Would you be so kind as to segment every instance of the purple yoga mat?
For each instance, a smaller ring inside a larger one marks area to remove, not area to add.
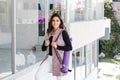
[[[69,62],[70,55],[70,51],[66,51],[64,52],[63,63],[63,68],[62,66],[61,70],[63,73],[67,73],[68,72]],[[64,67],[64,65],[65,65],[65,66]]]

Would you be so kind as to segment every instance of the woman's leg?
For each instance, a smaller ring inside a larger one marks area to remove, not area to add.
[[[52,56],[47,55],[49,56],[48,57],[39,67],[35,75],[35,80],[41,80],[43,76],[44,78],[46,74],[46,73],[50,72],[52,68]]]

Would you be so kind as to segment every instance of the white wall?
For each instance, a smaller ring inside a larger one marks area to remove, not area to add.
[[[91,43],[91,42],[96,40],[99,39],[105,35],[105,28],[106,24],[108,26],[107,24],[110,24],[109,20],[108,22],[106,22],[108,19],[104,20],[100,20],[90,21],[76,22],[68,24],[67,26],[69,26],[69,29],[68,27],[70,36],[72,39],[73,51],[87,44]]]

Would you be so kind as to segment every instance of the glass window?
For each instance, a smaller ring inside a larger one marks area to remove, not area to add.
[[[54,13],[59,13],[57,14],[61,15],[62,1],[60,0],[49,0],[49,17]]]
[[[70,17],[67,17],[70,23],[71,22],[81,21],[88,20],[103,19],[104,17],[104,1],[102,0],[70,0],[72,1],[66,0],[68,1],[66,5],[70,6],[69,7],[67,7],[68,11],[67,15]]]
[[[85,18],[84,19],[85,15],[85,0],[73,0],[69,1],[69,5],[68,3],[69,7],[69,20],[70,22],[81,21],[82,19],[82,22]],[[72,17],[71,18],[71,16],[72,16]]]
[[[68,17],[67,12],[67,5],[66,7],[67,3],[67,0],[61,0],[61,16],[64,22],[67,23],[67,15]]]
[[[45,23],[44,25],[45,19],[45,7],[44,3],[45,4],[44,0],[40,0],[39,3],[37,1],[33,0],[27,1],[29,0],[20,1],[22,0],[17,0],[16,3],[17,4],[16,7],[16,52],[15,59],[16,71],[19,71],[23,69],[40,61],[44,58],[45,54],[41,54],[43,53],[41,50],[41,44],[43,43],[45,32]]]
[[[97,0],[96,3],[96,19],[104,19],[104,0]]]
[[[97,41],[94,41],[90,43],[74,51],[74,53],[72,57],[73,66],[76,66],[76,78],[78,80],[82,80],[86,78],[93,70],[94,72],[94,70],[97,66],[97,58],[98,60],[97,55]],[[76,62],[76,65],[75,64]]]
[[[49,19],[50,17],[53,13],[58,13],[61,17],[64,22],[66,22],[67,16],[67,6],[66,8],[67,3],[66,5],[67,0],[49,0],[49,6],[48,4],[49,8]]]
[[[7,8],[8,10],[7,6],[8,7],[7,5],[6,7],[7,3],[6,1],[0,1],[0,24],[3,25],[1,24],[6,24],[7,22],[7,15],[8,17],[7,13]]]
[[[91,16],[90,14],[90,20],[95,20],[96,18],[96,10],[97,6],[96,8],[97,0],[91,0],[91,7],[90,12]]]
[[[45,10],[45,6],[47,6],[47,4],[45,5],[44,6],[45,2],[44,0],[39,0],[38,3],[36,1],[32,0],[30,1],[32,2],[26,1],[21,1],[17,0],[17,4],[16,8],[17,6],[16,12],[17,10],[16,18],[17,16],[16,23],[17,23],[16,26],[16,48],[17,46],[15,58],[16,60],[15,59],[16,69],[17,71],[21,70],[29,66],[34,64],[39,61],[42,60],[43,56],[45,56],[46,55],[41,53],[46,53],[41,51],[41,46],[44,40],[45,32],[45,28],[47,29],[47,27],[45,27]],[[64,13],[65,8],[64,8],[66,1],[58,0],[49,0],[48,3],[49,1],[48,7],[49,5],[49,16],[48,20],[52,14],[57,12],[58,13],[60,14],[63,19],[64,20],[65,20],[64,15],[65,17],[65,11]]]
[[[9,5],[10,5],[9,1],[5,0],[0,0],[0,79],[11,74],[12,74],[11,67],[11,30],[10,19],[11,21],[10,15],[11,17],[10,11],[11,9]]]
[[[90,74],[97,66],[97,59],[98,61],[97,52],[97,41],[93,41],[93,42],[89,44],[84,47],[85,51],[85,57],[86,55],[85,60],[86,60],[85,63],[86,63],[85,68],[85,74],[86,76]]]
[[[82,48],[77,49],[73,55],[72,54],[72,58],[73,66],[75,66],[76,68],[76,80],[83,80],[85,77],[85,60],[84,47],[80,47]],[[75,64],[76,62],[76,66]],[[73,67],[73,68],[74,68],[75,67]]]

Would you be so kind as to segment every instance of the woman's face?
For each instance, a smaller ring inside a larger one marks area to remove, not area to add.
[[[59,18],[57,17],[53,17],[52,21],[52,25],[54,29],[58,29],[60,25],[61,22]]]

